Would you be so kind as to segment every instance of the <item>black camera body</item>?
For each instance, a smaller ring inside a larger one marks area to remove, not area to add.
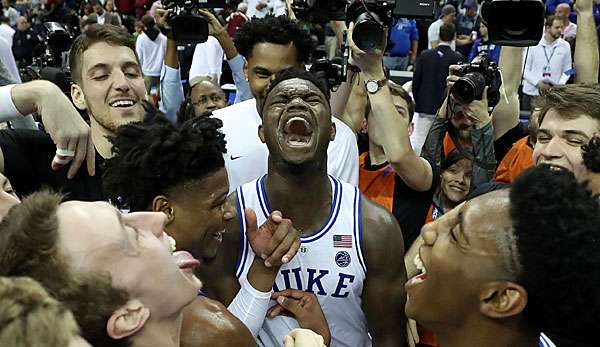
[[[483,21],[487,26],[489,31],[490,41],[495,44],[505,46],[527,47],[537,45],[543,34],[545,11],[544,4],[539,0],[522,0],[518,1],[506,0],[484,0],[482,4],[481,11]]]
[[[167,20],[172,29],[173,37],[178,45],[191,45],[206,42],[209,35],[209,31],[208,20],[196,11],[200,8],[221,8],[226,6],[226,0],[163,0],[162,3],[165,9],[172,10],[172,13]]]
[[[291,7],[295,15],[302,20],[312,20],[316,15],[328,20],[344,20],[347,1],[343,0],[292,0]]]
[[[482,52],[469,64],[464,64],[456,74],[460,77],[451,88],[450,93],[458,104],[466,105],[475,100],[482,100],[484,90],[487,85],[488,88],[487,95],[488,103],[488,107],[492,108],[496,106],[500,99],[500,90],[502,83],[502,78],[497,64],[488,57],[487,53]]]
[[[354,28],[352,38],[357,47],[363,50],[373,49],[381,46],[384,44],[383,40],[386,27],[391,25],[393,18],[393,12],[396,6],[395,0],[390,1],[382,0],[354,0],[347,6],[346,19],[347,26],[354,21]]]

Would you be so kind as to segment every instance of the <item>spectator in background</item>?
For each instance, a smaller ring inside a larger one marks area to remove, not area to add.
[[[0,61],[7,71],[8,75],[7,77],[14,83],[20,83],[21,80],[18,68],[12,52],[11,47],[7,41],[4,38],[0,37]]]
[[[2,14],[9,19],[9,25],[14,28],[17,24],[17,19],[20,15],[18,11],[13,7],[11,1],[9,0],[2,0],[1,2],[2,4],[3,12]]]
[[[442,104],[446,87],[446,79],[449,73],[449,69],[450,65],[456,64],[463,60],[463,56],[452,49],[456,34],[454,24],[450,23],[445,23],[440,27],[439,44],[436,49],[430,49],[425,51],[417,58],[413,80],[413,92],[416,106],[415,110],[419,113],[416,124],[415,143],[415,151],[419,153],[435,117],[435,115]]]
[[[144,25],[143,24],[141,21],[135,21],[134,25],[134,29],[133,36],[135,41],[137,41],[137,39],[143,32]]]
[[[471,62],[478,54],[482,52],[486,52],[491,59],[497,63],[499,63],[501,47],[492,43],[489,39],[488,27],[485,23],[481,22],[479,28],[480,37],[474,42],[470,53],[468,57],[468,61]]]
[[[13,38],[15,31],[9,24],[9,19],[3,15],[1,13],[0,16],[0,38],[4,39],[8,44],[10,48],[11,47],[12,47]]]
[[[473,33],[477,33],[481,21],[478,12],[478,6],[476,0],[467,0],[462,4],[466,12],[458,14],[455,20],[457,39],[456,50],[466,58],[469,54],[473,45]]]
[[[118,11],[124,16],[130,16],[134,17],[135,15],[135,0],[115,0],[115,6]]]
[[[436,48],[440,42],[440,29],[443,24],[448,24],[453,23],[456,17],[456,10],[454,6],[447,4],[442,9],[441,13],[441,17],[436,21],[431,24],[428,30],[428,49]],[[453,39],[451,46],[452,50],[455,50],[455,43]]]
[[[235,35],[239,27],[249,20],[249,19],[246,13],[248,9],[248,5],[244,2],[240,2],[237,7],[237,11],[233,12],[227,19],[227,23],[226,28],[227,32],[231,37],[235,37]]]
[[[122,25],[122,22],[120,14],[118,13],[116,8],[115,8],[113,0],[106,0],[105,5],[104,3],[104,8],[107,14],[111,14],[112,16],[116,17],[118,21],[118,25]]]
[[[165,55],[167,39],[160,31],[156,25],[154,19],[148,15],[141,18],[144,26],[143,32],[136,41],[136,52],[141,66],[145,84],[148,92],[155,88],[158,96],[161,71]]]
[[[554,14],[558,5],[563,3],[567,4],[571,4],[572,2],[572,0],[548,0],[544,3],[546,3],[546,13],[549,14]]]
[[[94,12],[88,16],[88,19],[96,19],[98,24],[109,24],[113,25],[120,26],[120,21],[118,15],[110,13],[104,10],[104,8],[100,2],[93,3]]]
[[[569,18],[571,11],[571,7],[566,3],[560,3],[556,8],[555,17],[561,20],[563,24],[562,37],[564,39],[571,43],[575,40],[577,31],[577,24],[571,22]]]
[[[14,35],[13,38],[12,52],[16,61],[19,66],[26,66],[32,63],[34,48],[41,43],[36,33],[32,30],[26,17],[22,16],[17,19],[17,30]]]
[[[272,0],[248,0],[246,1],[248,6],[247,14],[250,19],[254,17],[258,18],[262,18],[266,16],[269,12],[269,2]]]
[[[572,67],[571,49],[569,44],[565,40],[561,38],[563,27],[563,21],[552,15],[546,18],[544,36],[538,45],[530,48],[525,62],[523,87],[524,99],[524,105],[529,106],[533,97],[539,96],[541,91],[549,88],[555,85],[560,85],[565,84],[569,77],[567,74]]]
[[[392,43],[388,51],[383,58],[384,65],[391,70],[399,70],[403,71],[407,69],[409,65],[414,65],[417,56],[419,36],[415,20],[413,19],[399,18],[394,21],[389,31],[389,39]]]

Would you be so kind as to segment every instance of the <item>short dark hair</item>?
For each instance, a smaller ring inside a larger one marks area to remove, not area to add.
[[[582,147],[583,155],[583,160],[584,164],[589,171],[596,173],[600,173],[600,136],[595,136],[590,140],[588,144],[587,144]]]
[[[455,148],[451,151],[444,157],[442,159],[440,168],[442,172],[446,170],[459,161],[463,159],[468,159],[471,161],[473,160],[467,156],[467,152],[472,154],[472,148],[463,146],[463,151],[459,151],[459,150]]]
[[[309,34],[302,28],[298,22],[285,16],[268,16],[260,19],[255,18],[247,22],[238,29],[234,41],[238,52],[247,59],[250,59],[254,46],[259,43],[268,43],[286,45],[292,43],[296,49],[298,55],[297,59],[299,63],[307,63],[312,49],[312,42]]]
[[[124,199],[132,211],[147,210],[154,197],[171,192],[182,185],[194,181],[198,181],[207,175],[224,167],[223,153],[226,153],[224,134],[219,130],[223,124],[219,119],[206,116],[200,116],[187,121],[180,126],[176,126],[163,117],[157,117],[154,124],[131,123],[118,128],[114,137],[110,138],[114,156],[107,160],[103,177],[104,191],[110,199]]]
[[[37,280],[55,298],[71,310],[81,328],[84,338],[95,346],[129,346],[129,339],[114,340],[107,334],[106,324],[113,312],[127,302],[129,295],[125,290],[112,287],[110,275],[97,273],[78,273],[70,270],[70,266],[58,247],[59,225],[57,210],[62,199],[60,195],[42,191],[26,197],[21,203],[12,207],[0,224],[0,276],[26,276]]]
[[[454,24],[452,23],[445,23],[441,25],[439,35],[440,41],[446,42],[450,42],[455,39],[456,29]]]
[[[545,25],[546,27],[550,27],[552,26],[554,21],[557,20],[561,20],[555,15],[551,14],[551,15],[546,16],[545,21]]]
[[[10,19],[2,14],[0,12],[0,23],[4,23],[6,24],[10,23]]]
[[[131,36],[125,29],[117,26],[97,24],[92,24],[87,27],[85,31],[74,40],[69,55],[69,61],[72,79],[76,83],[81,83],[82,79],[82,58],[85,51],[94,44],[100,42],[105,42],[112,45],[119,46],[125,46],[133,50],[137,60],[137,55],[134,42]]]
[[[560,116],[569,119],[574,119],[583,114],[587,115],[600,122],[600,85],[596,84],[573,84],[569,85],[561,85],[555,86],[546,90],[541,93],[541,97],[536,99],[534,106],[541,109],[538,124],[541,125],[548,111],[552,109],[558,112]]]
[[[395,96],[400,96],[407,104],[408,114],[409,118],[409,122],[412,122],[415,110],[415,104],[412,97],[410,95],[403,87],[389,80],[388,84],[391,94]]]
[[[142,24],[147,28],[149,29],[154,27],[155,25],[155,21],[153,17],[149,15],[144,15],[141,19]]]
[[[529,324],[536,332],[543,331],[554,339],[555,335],[570,341],[582,341],[572,345],[585,346],[587,342],[596,340],[597,319],[600,315],[600,297],[597,293],[597,286],[600,281],[600,203],[585,186],[577,181],[573,173],[566,170],[551,170],[547,165],[539,165],[528,170],[516,179],[510,191],[510,210],[521,269],[518,280],[528,293],[528,302],[523,314]],[[571,345],[553,341],[559,346]]]

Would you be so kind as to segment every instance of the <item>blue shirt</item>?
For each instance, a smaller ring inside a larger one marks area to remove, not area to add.
[[[499,62],[501,46],[496,45],[488,41],[483,42],[482,39],[477,39],[474,43],[468,58],[469,64],[480,52],[486,52],[492,60],[497,63]]]
[[[401,56],[402,57],[408,55],[411,49],[413,41],[419,41],[419,36],[415,20],[410,20],[405,18],[401,18],[394,22],[390,29],[390,39],[394,45],[388,51],[389,55],[395,57]]]

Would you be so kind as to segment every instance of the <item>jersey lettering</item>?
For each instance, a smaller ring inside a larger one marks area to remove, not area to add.
[[[324,276],[328,274],[330,272],[327,270],[319,270],[319,274],[315,279],[314,275],[316,274],[316,270],[308,268],[307,270],[308,274],[308,280],[307,291],[313,292],[314,293],[318,295],[326,295],[326,293],[321,282],[321,280]],[[313,287],[316,284],[318,288],[318,292],[316,293],[314,292]]]
[[[349,291],[347,291],[343,294],[339,293],[342,292],[340,291],[348,287],[348,285],[354,282],[355,276],[342,273],[339,273],[339,279],[335,292],[330,296],[338,298],[344,298],[348,296],[349,295]],[[346,284],[345,281],[349,279],[348,284]]]

